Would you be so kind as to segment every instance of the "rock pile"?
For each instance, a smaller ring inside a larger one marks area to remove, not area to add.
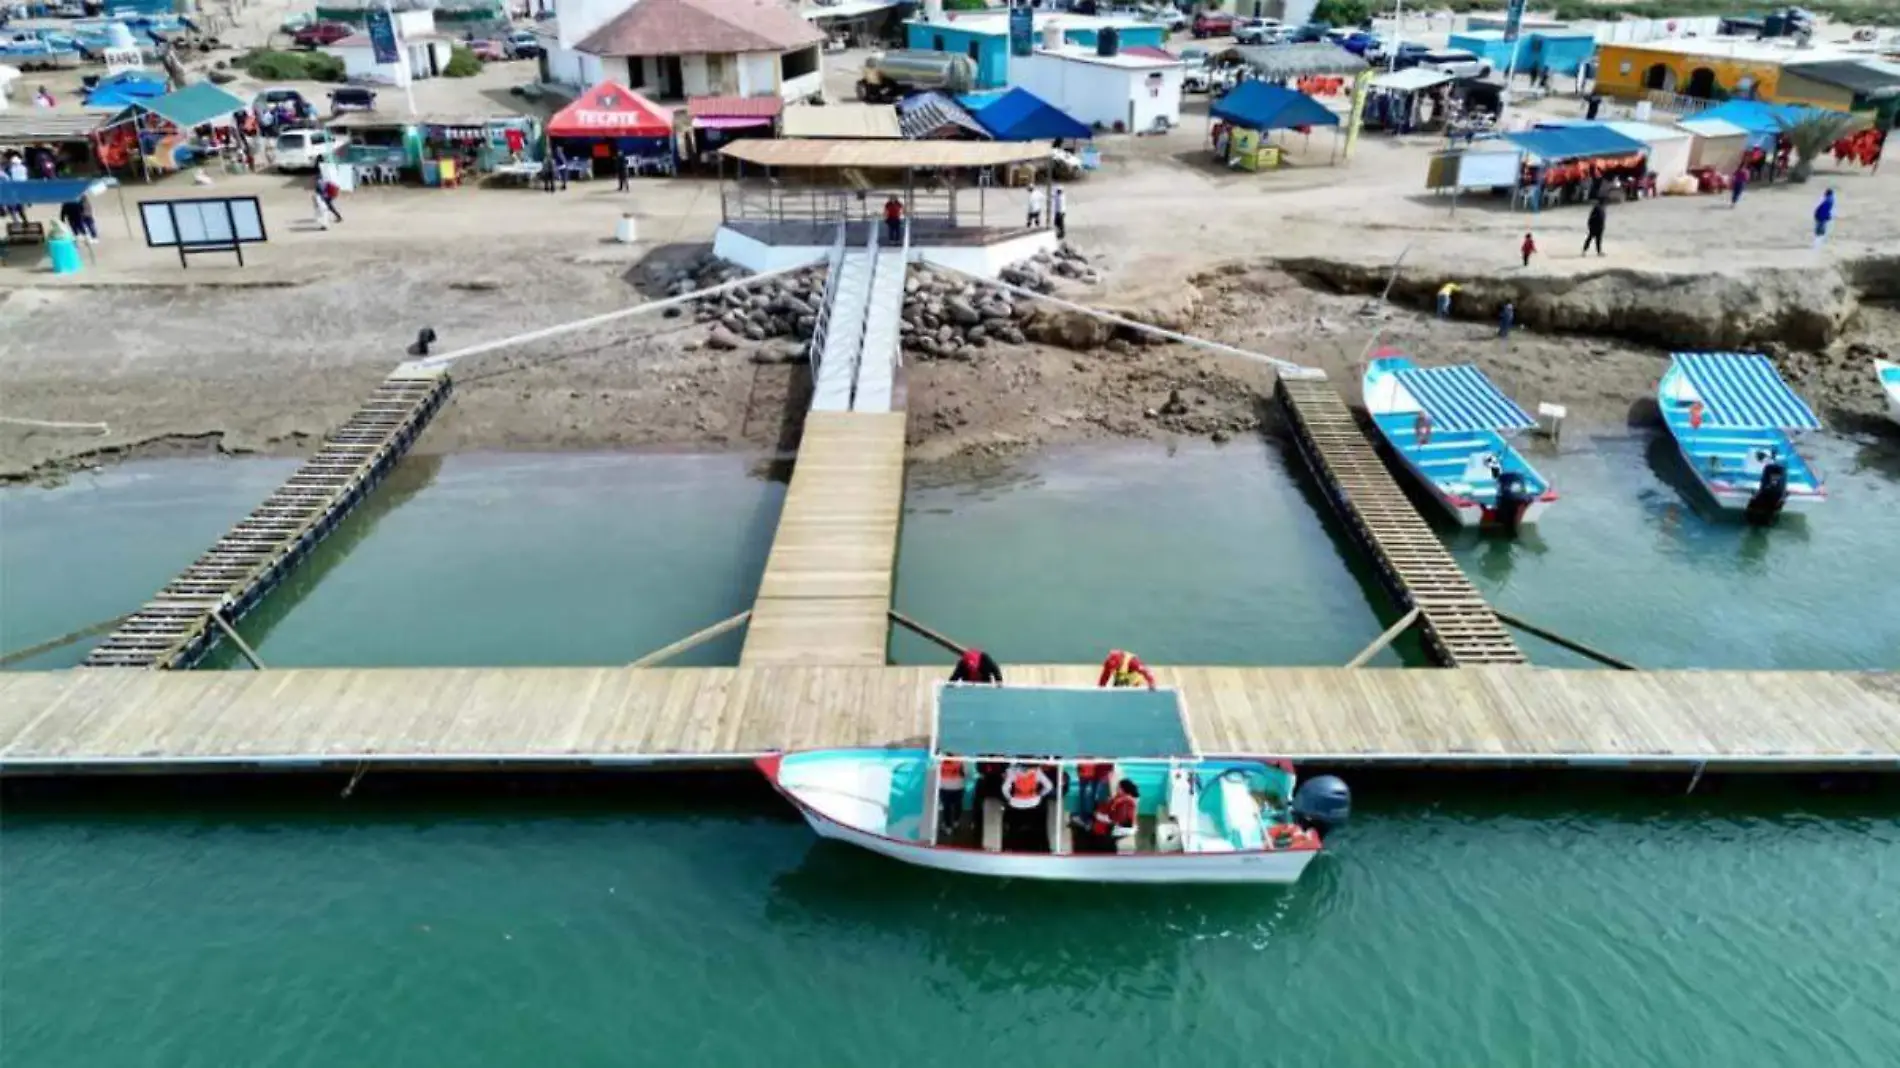
[[[1028,340],[1023,326],[1036,315],[1028,300],[1016,301],[1000,288],[917,267],[906,280],[906,294],[900,330],[902,348],[922,359],[971,359],[975,351],[993,343],[1019,345]]]
[[[794,360],[802,356],[802,342],[810,338],[815,326],[818,306],[823,300],[824,268],[814,267],[752,286],[736,288],[692,302],[695,321],[712,326],[705,345],[716,350],[729,350],[785,337],[795,343],[766,349],[777,359]],[[670,295],[680,295],[742,278],[746,269],[707,254],[687,266],[675,269],[661,284]]]
[[[1053,293],[1057,280],[1068,280],[1083,284],[1095,284],[1100,277],[1083,254],[1065,242],[1052,252],[1046,251],[1020,263],[1005,268],[998,274],[1002,281],[1041,293]]]

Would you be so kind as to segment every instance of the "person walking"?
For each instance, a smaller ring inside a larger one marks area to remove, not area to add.
[[[1830,225],[1835,214],[1835,190],[1829,187],[1814,211],[1814,247],[1818,249],[1823,246]]]
[[[629,168],[627,158],[623,152],[615,151],[615,170],[617,182],[617,191],[624,193],[630,191],[629,178]]]
[[[1587,233],[1582,254],[1586,255],[1594,243],[1599,256],[1603,256],[1602,240],[1606,222],[1607,212],[1604,200],[1599,198],[1594,201],[1587,219]]]
[[[336,186],[319,175],[315,181],[315,191],[321,206],[336,223],[341,223],[343,219],[335,204],[335,198],[340,191]]]
[[[1054,227],[1059,241],[1066,239],[1066,192],[1063,187],[1057,186],[1054,191],[1052,205]]]
[[[559,183],[559,189],[564,192],[567,188],[569,164],[568,158],[563,148],[556,146],[553,151],[554,165],[554,171]]]
[[[1732,208],[1738,205],[1746,190],[1749,180],[1749,173],[1745,164],[1739,164],[1730,178],[1731,204]]]
[[[1041,227],[1045,204],[1045,197],[1040,185],[1030,187],[1027,208],[1027,226],[1032,229]]]
[[[1528,268],[1534,255],[1538,250],[1532,233],[1527,232],[1524,236],[1520,249],[1523,267]]]
[[[1501,309],[1499,319],[1499,339],[1508,340],[1514,326],[1515,316],[1515,308],[1512,302],[1506,301]]]

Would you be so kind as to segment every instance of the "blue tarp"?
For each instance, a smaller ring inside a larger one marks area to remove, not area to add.
[[[1434,429],[1449,432],[1531,429],[1536,425],[1534,420],[1518,405],[1498,389],[1479,369],[1472,365],[1399,369],[1395,376],[1429,416]]]
[[[1504,138],[1546,162],[1645,152],[1645,143],[1600,124],[1586,123],[1502,134]]]
[[[998,140],[1019,141],[1092,138],[1093,131],[1090,127],[1024,89],[1015,88],[994,97],[961,96],[958,100],[982,127]]]
[[[1265,130],[1322,125],[1338,125],[1340,121],[1338,116],[1310,96],[1284,87],[1261,81],[1247,81],[1241,83],[1211,107],[1212,116],[1244,129]]]
[[[1745,430],[1817,430],[1821,424],[1810,407],[1788,387],[1766,355],[1736,353],[1678,353],[1671,357],[1693,386],[1703,406],[1702,428]]]
[[[104,79],[87,92],[84,104],[89,107],[106,107],[121,109],[135,103],[154,99],[165,95],[168,91],[168,82],[164,78],[128,71],[116,76]]]
[[[64,204],[82,199],[96,179],[53,179],[18,181],[0,180],[0,207]]]
[[[1823,114],[1844,114],[1823,109],[1799,105],[1766,103],[1761,101],[1733,100],[1716,106],[1692,117],[1699,119],[1718,119],[1755,134],[1779,134],[1784,123],[1792,124],[1812,115]]]

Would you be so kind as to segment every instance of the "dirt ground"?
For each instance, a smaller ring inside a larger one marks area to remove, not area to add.
[[[33,266],[0,266],[0,478],[178,447],[299,453],[342,419],[402,357],[420,327],[436,329],[440,352],[629,306],[644,299],[633,282],[643,261],[705,246],[721,218],[720,184],[706,176],[640,180],[628,195],[596,181],[553,195],[516,189],[364,189],[342,199],[345,222],[324,231],[311,225],[307,177],[214,175],[214,190],[260,195],[272,239],[247,253],[248,266],[209,256],[182,270],[171,252],[143,248],[111,195],[97,203],[104,238],[88,271],[58,279]],[[1434,139],[1366,136],[1351,161],[1329,166],[1330,135],[1291,140],[1291,166],[1274,174],[1240,175],[1217,168],[1204,148],[1204,100],[1191,98],[1182,128],[1165,137],[1103,137],[1104,169],[1069,185],[1070,238],[1105,275],[1102,284],[1076,298],[1117,308],[1193,291],[1191,333],[1330,371],[1352,398],[1360,359],[1376,339],[1436,362],[1474,359],[1524,404],[1563,402],[1578,420],[1620,424],[1652,388],[1666,350],[1601,338],[1520,331],[1506,344],[1489,322],[1436,322],[1412,309],[1368,309],[1368,299],[1311,288],[1272,266],[1273,259],[1318,256],[1384,266],[1402,258],[1407,277],[1455,280],[1575,275],[1608,266],[1697,276],[1765,267],[1822,270],[1900,247],[1900,175],[1822,166],[1806,186],[1756,186],[1735,209],[1723,198],[1668,198],[1612,207],[1604,258],[1581,256],[1584,210],[1560,207],[1532,217],[1485,201],[1451,203],[1421,191]],[[477,358],[457,367],[456,401],[423,440],[427,449],[776,448],[795,442],[803,369],[739,351],[711,351],[687,318],[646,315]],[[919,362],[907,368],[913,444],[920,460],[978,456],[1039,445],[1122,437],[1235,436],[1260,427],[1271,373],[1258,363],[1181,347],[1117,344],[1088,353],[1030,345],[979,350],[972,359]],[[514,64],[496,67],[480,85],[418,84],[419,106],[442,109],[472,93],[505,102]],[[1900,351],[1900,314],[1870,303],[1848,331],[1858,351]],[[1826,248],[1813,248],[1809,214],[1824,187],[1837,189],[1839,220]],[[201,195],[204,188],[177,176],[124,199]],[[1022,193],[990,191],[991,215],[1014,220]],[[1842,356],[1839,390],[1877,400]],[[610,236],[623,213],[635,216],[640,242],[619,246]],[[1526,270],[1516,252],[1527,228],[1545,252]],[[1580,102],[1564,97],[1533,105],[1547,114],[1580,114]],[[36,422],[105,423],[105,429],[33,426]],[[852,58],[827,57],[833,73],[856,69]]]

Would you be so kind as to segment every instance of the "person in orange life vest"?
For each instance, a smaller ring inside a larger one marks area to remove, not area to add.
[[[948,831],[954,831],[961,821],[964,809],[964,799],[967,780],[967,765],[963,760],[946,758],[940,762],[938,783],[940,824]]]
[[[1035,764],[1019,762],[1010,765],[1003,778],[1005,808],[1004,831],[1005,848],[1026,851],[1047,851],[1050,847],[1044,806],[1055,791],[1054,783],[1044,768]]]
[[[1003,679],[1000,667],[988,653],[977,649],[970,649],[963,653],[949,680],[954,683],[1002,684]]]
[[[1155,679],[1151,672],[1134,653],[1114,649],[1105,660],[1098,681],[1098,687],[1134,687],[1144,680],[1147,688],[1156,689]]]
[[[1117,839],[1134,836],[1137,826],[1139,790],[1130,779],[1123,779],[1118,783],[1115,795],[1100,803],[1089,818],[1078,815],[1072,818],[1072,824],[1078,833],[1075,841],[1079,852],[1115,852]]]
[[[1010,809],[1026,810],[1038,808],[1054,791],[1054,784],[1042,767],[1032,764],[1017,763],[1011,765],[1004,774],[1005,802]]]
[[[1076,808],[1078,812],[1088,813],[1107,800],[1112,788],[1114,768],[1113,763],[1082,763],[1077,766],[1076,776],[1078,783]]]

